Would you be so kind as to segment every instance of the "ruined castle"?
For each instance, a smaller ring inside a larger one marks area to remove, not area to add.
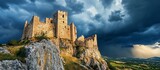
[[[90,45],[90,42],[95,44],[93,45],[97,45],[97,37],[98,36],[94,35],[90,37],[85,39],[84,37],[81,37],[77,39],[77,30],[75,25],[73,24],[75,23],[70,23],[68,26],[68,14],[67,12],[58,10],[53,16],[53,18],[45,18],[45,21],[43,22],[41,22],[39,17],[37,16],[33,16],[30,22],[26,21],[25,23],[23,32],[21,40],[28,39],[32,39],[36,37],[37,36],[44,34],[48,37],[50,38],[67,39],[72,41],[73,42],[77,40],[86,41],[86,43],[89,43]],[[92,40],[93,42],[90,41]]]

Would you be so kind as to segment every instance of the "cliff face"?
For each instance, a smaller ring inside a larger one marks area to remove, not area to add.
[[[4,61],[0,61],[0,70],[27,70],[27,66],[21,62],[17,60],[2,60]]]
[[[96,41],[97,43],[96,35],[86,38],[84,38],[84,36],[79,37],[75,44],[76,44],[76,52],[75,56],[81,60],[83,65],[87,66],[89,69],[96,70],[108,70],[108,68],[107,64],[101,56],[100,51],[99,53],[98,47]]]
[[[89,46],[88,48],[83,50],[84,51],[80,51],[82,52],[78,54],[79,59],[82,61],[82,64],[88,67],[90,68],[88,69],[99,70],[104,70],[108,69],[107,64],[102,58],[99,51],[98,50],[97,46],[95,46],[91,48]]]
[[[94,38],[96,37],[90,37],[92,38],[88,38],[81,40],[83,39],[78,39],[74,44],[72,41],[64,39],[59,40],[59,46],[55,46],[55,44],[50,40],[46,40],[44,39],[41,41],[29,43],[30,44],[23,46],[25,47],[26,59],[25,57],[26,63],[22,63],[21,61],[17,60],[4,60],[0,61],[0,70],[65,70],[86,70],[109,70],[106,62],[103,60],[96,44],[93,45],[92,43],[94,43]],[[3,48],[1,48],[0,53],[2,50],[2,52],[6,51],[6,53],[10,54],[10,52]]]
[[[86,38],[83,36],[79,37],[75,42],[75,43],[70,42],[69,40],[63,39],[60,40],[59,46],[61,54],[61,55],[65,55],[66,58],[66,55],[69,55],[69,57],[71,56],[77,59],[80,63],[80,64],[84,65],[87,69],[92,70],[108,70],[108,68],[107,64],[103,59],[101,56],[101,55],[98,49],[97,42],[97,37],[98,36],[94,35],[93,36]]]
[[[51,41],[43,40],[39,42],[31,43],[30,45],[26,46],[25,46],[27,50],[27,55],[28,55],[26,59],[26,64],[28,67],[28,69],[33,70],[64,70],[62,61],[59,55],[59,52],[57,48]]]
[[[22,52],[26,52],[26,63],[22,63],[21,61],[17,60],[4,60],[0,61],[0,70],[64,70],[63,64],[61,58],[59,54],[59,51],[55,45],[50,41],[46,40],[43,40],[39,42],[34,42],[29,44],[25,46],[26,51],[24,51]]]

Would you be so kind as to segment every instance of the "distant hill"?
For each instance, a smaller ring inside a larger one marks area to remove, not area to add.
[[[110,69],[115,70],[120,70],[118,69],[123,70],[125,69],[130,70],[160,70],[160,57],[155,57],[146,59],[134,58],[108,58],[108,61],[106,62],[109,62]]]

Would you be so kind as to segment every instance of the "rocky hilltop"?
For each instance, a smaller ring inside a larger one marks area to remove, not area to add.
[[[76,70],[74,69],[81,70],[108,70],[108,68],[107,64],[102,58],[99,51],[97,46],[91,47],[92,46],[85,47],[84,42],[77,40],[76,42],[78,43],[74,44],[71,43],[67,40],[63,40],[59,41],[61,42],[59,47],[55,45],[52,41],[53,40],[48,40],[44,39],[40,41],[31,42],[23,46],[21,46],[25,48],[25,55],[26,55],[24,60],[26,61],[24,62],[23,62],[17,58],[18,59],[5,59],[0,61],[0,70]],[[8,54],[12,54],[12,50],[10,53],[10,50],[6,47],[1,47],[1,49],[0,51],[7,55]],[[18,46],[14,46],[15,49]]]
[[[26,50],[27,51],[23,51],[26,53],[25,63],[23,63],[19,60],[15,59],[17,60],[4,60],[0,61],[0,70],[64,70],[63,64],[58,50],[56,46],[50,41],[46,40],[41,40],[43,41],[31,43],[27,45],[24,46]]]

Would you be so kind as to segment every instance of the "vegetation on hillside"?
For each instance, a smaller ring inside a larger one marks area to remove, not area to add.
[[[86,47],[81,46],[77,46],[76,49],[77,50],[76,57],[80,58],[81,54],[85,51]]]
[[[0,53],[0,61],[3,60],[13,60],[17,59],[17,57],[10,54],[8,54]]]
[[[28,44],[30,41],[31,40],[26,40],[20,41],[16,40],[12,40],[10,41],[9,41],[7,45],[12,46],[16,46]]]
[[[44,39],[49,39],[49,37],[47,37],[45,33],[41,33],[40,35],[35,36],[35,39],[39,41],[43,40]]]
[[[13,60],[17,59],[25,63],[26,52],[24,51],[26,51],[25,47],[21,46],[9,46],[11,47],[7,47],[7,50],[11,53],[9,54],[0,53],[0,61],[3,60]]]
[[[113,70],[160,70],[160,66],[159,68],[160,64],[159,66],[160,62],[159,60],[146,59],[142,59],[130,58],[121,58],[123,59],[119,58],[108,58],[110,59],[106,60],[110,69]]]
[[[61,55],[62,58],[63,56],[64,62],[64,66],[65,70],[88,70],[86,68],[81,65],[80,66],[80,61],[76,58],[69,55]]]

